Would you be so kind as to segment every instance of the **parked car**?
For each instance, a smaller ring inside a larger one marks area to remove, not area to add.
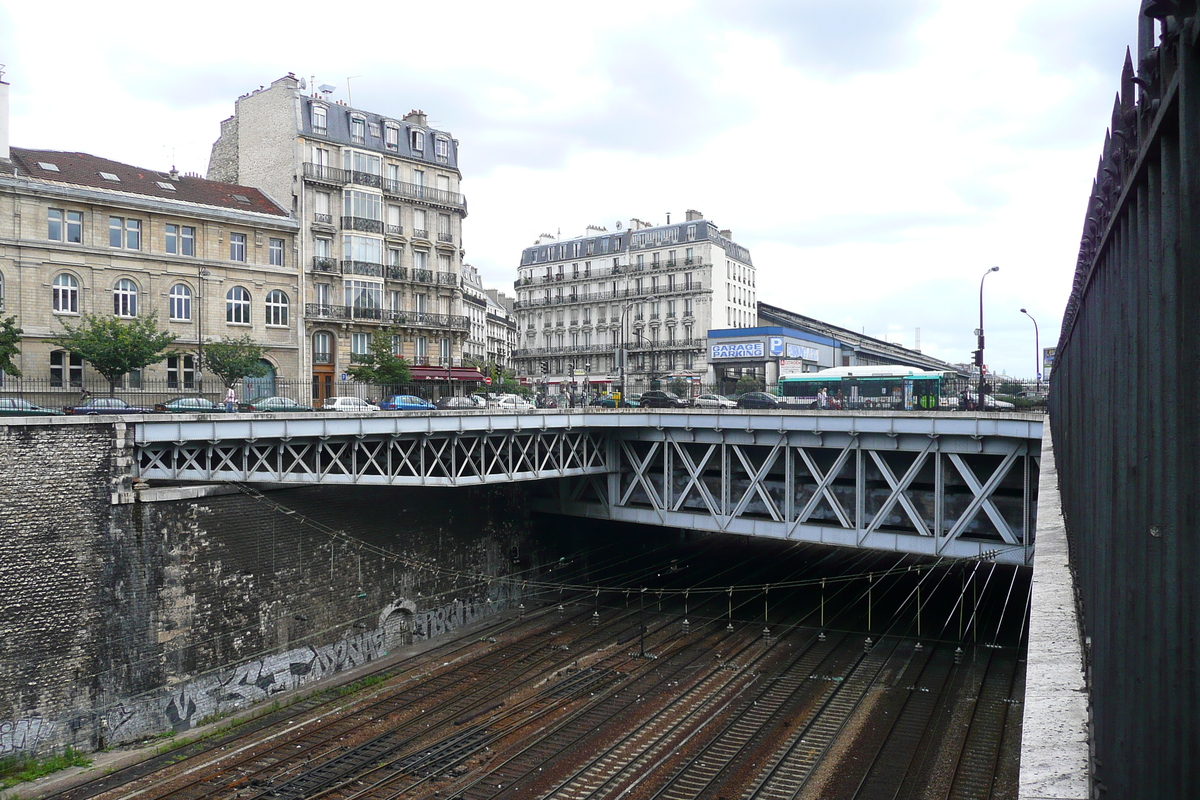
[[[492,406],[499,411],[530,411],[535,409],[534,404],[518,396],[512,395],[499,397]]]
[[[470,396],[446,396],[438,399],[435,404],[436,408],[442,410],[474,410],[480,408]]]
[[[278,396],[261,396],[240,404],[238,410],[256,412],[310,412],[315,410],[312,406],[305,406],[290,398]]]
[[[984,404],[987,409],[994,410],[1014,410],[1014,404],[1008,401],[999,400],[992,394],[984,394]],[[964,410],[974,407],[978,407],[978,395],[973,391],[964,391],[960,396],[958,407]]]
[[[322,410],[341,412],[376,412],[381,410],[381,406],[372,404],[358,397],[346,396],[326,397],[322,404]]]
[[[734,400],[715,394],[703,394],[696,397],[693,401],[693,405],[698,408],[736,408],[738,404]]]
[[[685,408],[689,406],[689,401],[670,391],[654,390],[643,392],[640,398],[640,405],[644,408]]]
[[[173,398],[163,403],[155,403],[154,411],[170,413],[225,413],[225,404],[215,403],[199,396]]]
[[[83,403],[65,410],[68,414],[81,415],[120,414],[144,414],[153,413],[153,409],[137,406],[133,406],[121,399],[109,397],[92,397]]]
[[[779,408],[783,405],[776,396],[763,392],[750,392],[740,396],[736,403],[737,408],[752,409],[774,409]]]
[[[411,410],[434,410],[436,407],[433,403],[417,396],[409,395],[394,395],[385,398],[379,405],[379,409],[387,411],[400,410],[406,411]]]
[[[22,398],[0,398],[0,416],[61,416],[64,412],[60,410],[44,408]]]
[[[589,405],[594,406],[608,408],[612,408],[616,407],[616,402],[611,395],[605,395],[592,400]],[[633,398],[623,398],[620,404],[622,408],[635,408],[640,406],[639,399],[632,399],[638,397],[633,395]]]

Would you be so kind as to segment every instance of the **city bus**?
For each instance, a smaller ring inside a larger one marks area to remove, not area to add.
[[[934,410],[938,408],[943,384],[947,377],[946,373],[894,365],[836,367],[816,372],[781,376],[778,381],[779,393],[788,405],[816,408],[818,392],[824,388],[828,397],[828,408],[880,410]]]

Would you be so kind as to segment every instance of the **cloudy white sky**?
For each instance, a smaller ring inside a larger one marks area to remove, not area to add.
[[[15,146],[82,151],[142,166],[205,173],[211,145],[237,97],[289,72],[338,86],[333,98],[395,117],[417,107],[460,141],[460,162],[470,209],[464,234],[467,256],[490,285],[511,291],[520,251],[543,232],[579,235],[588,223],[608,226],[634,216],[656,223],[695,207],[752,252],[761,300],[912,347],[919,328],[921,350],[954,362],[971,358],[982,274],[995,264],[984,291],[989,368],[1032,378],[1036,362],[1032,314],[1040,326],[1042,347],[1054,345],[1073,272],[1083,217],[1126,46],[1134,41],[1139,0],[859,0],[667,1],[586,3],[469,2],[360,4],[215,2],[200,5],[126,2],[59,4],[52,18],[37,3],[1,1],[0,60],[11,88],[11,142]]]

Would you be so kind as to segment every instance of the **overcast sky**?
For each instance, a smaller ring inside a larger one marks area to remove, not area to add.
[[[289,72],[338,87],[333,97],[391,117],[421,107],[434,125],[457,137],[470,213],[463,228],[467,256],[489,284],[511,293],[520,251],[544,232],[570,237],[635,216],[657,224],[696,208],[751,251],[763,301],[911,347],[950,361],[969,360],[978,323],[980,278],[994,264],[984,290],[988,367],[1032,379],[1035,368],[1034,326],[1021,307],[1038,320],[1042,347],[1055,345],[1075,263],[1085,207],[1128,44],[1134,44],[1139,0],[944,0],[774,0],[572,3],[475,2],[362,4],[225,2],[72,4],[51,15],[35,3],[1,0],[0,60],[11,88],[11,142],[14,146],[81,151],[141,166],[205,173],[210,149],[236,98]]]

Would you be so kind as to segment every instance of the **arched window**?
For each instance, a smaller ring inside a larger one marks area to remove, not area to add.
[[[78,305],[79,287],[78,280],[73,276],[65,273],[56,276],[53,282],[53,310],[57,313],[68,313],[75,314],[79,313]]]
[[[176,284],[171,287],[169,294],[169,319],[176,321],[187,321],[191,319],[191,304],[192,294],[190,288],[184,284]]]
[[[114,314],[120,317],[137,317],[137,288],[133,281],[128,279],[121,279],[115,285],[113,290]]]
[[[251,320],[250,307],[251,299],[249,291],[243,287],[236,286],[227,291],[227,323],[240,324],[250,324]]]
[[[282,290],[271,290],[267,296],[265,306],[267,325],[273,325],[284,326],[288,325],[288,297]]]

